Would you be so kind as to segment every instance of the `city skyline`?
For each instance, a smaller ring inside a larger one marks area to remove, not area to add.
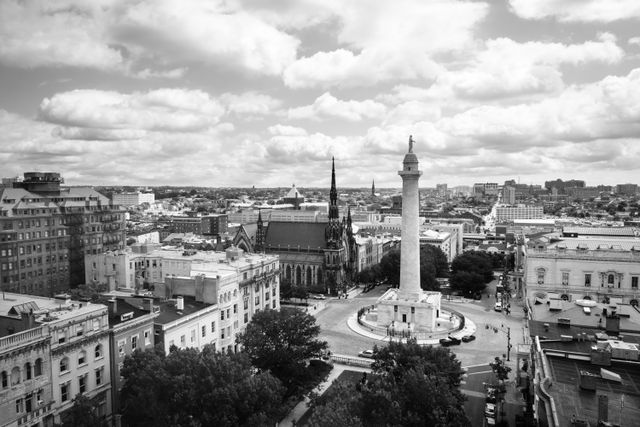
[[[399,188],[400,156],[406,152],[409,134],[416,140],[415,150],[424,171],[422,187],[472,185],[477,182],[503,182],[509,179],[541,185],[556,178],[585,180],[587,185],[637,183],[640,172],[640,35],[640,5],[633,1],[586,0],[578,3],[555,0],[454,1],[342,2],[335,0],[274,1],[267,6],[252,0],[169,2],[103,0],[97,1],[1,1],[0,5],[0,157],[5,178],[29,171],[59,171],[69,185],[126,185],[226,187],[327,187],[332,155],[336,157],[337,187],[356,188]]]

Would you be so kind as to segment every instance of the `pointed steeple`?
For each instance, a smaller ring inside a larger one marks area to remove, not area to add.
[[[330,196],[329,215],[329,219],[339,219],[339,212],[337,204],[337,194],[335,174],[335,160],[332,156],[332,166],[331,183]]]
[[[375,196],[375,180],[372,180],[372,186],[371,195],[374,196]]]
[[[261,215],[261,210],[259,210],[257,222],[257,226],[255,240],[254,248],[255,252],[264,252],[265,236],[265,232],[263,222]]]
[[[328,247],[334,249],[338,249],[341,244],[342,235],[344,224],[340,221],[337,200],[337,194],[335,174],[335,159],[332,157],[332,165],[331,186],[330,193],[329,216],[328,224],[325,229],[325,237]]]

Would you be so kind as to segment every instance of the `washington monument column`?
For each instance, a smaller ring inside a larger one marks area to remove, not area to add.
[[[402,194],[402,218],[401,241],[401,259],[399,293],[398,298],[403,299],[418,299],[422,292],[420,284],[420,259],[419,236],[419,179],[422,173],[419,169],[418,157],[413,153],[413,138],[409,136],[409,149],[403,160],[403,170],[398,172],[403,181]]]

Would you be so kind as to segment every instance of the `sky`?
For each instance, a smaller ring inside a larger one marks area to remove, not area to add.
[[[335,156],[338,187],[400,187],[399,169],[411,134],[422,172],[421,187],[468,185],[513,179],[530,185],[557,178],[585,180],[588,185],[640,182],[640,0],[507,0],[465,1],[441,0],[1,0],[0,5],[0,177],[12,177],[27,171],[59,171],[69,185],[160,185],[224,187],[329,187],[331,158]]]

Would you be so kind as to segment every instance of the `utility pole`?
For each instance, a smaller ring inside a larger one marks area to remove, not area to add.
[[[508,339],[507,348],[507,361],[510,361],[510,350],[512,346],[511,347],[510,340],[510,327],[507,327],[507,341]]]

